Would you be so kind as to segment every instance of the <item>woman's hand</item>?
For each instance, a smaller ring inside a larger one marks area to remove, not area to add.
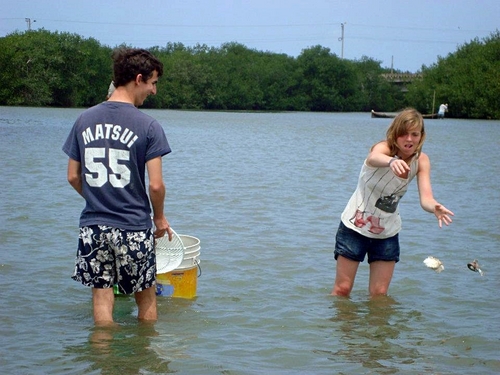
[[[434,213],[438,220],[439,226],[441,229],[443,221],[448,227],[448,225],[453,222],[450,216],[454,216],[454,213],[439,203],[435,205],[434,209]]]
[[[410,167],[405,161],[396,157],[395,157],[391,159],[389,163],[389,167],[393,172],[396,176],[400,177],[405,176],[407,172],[409,172],[411,168]]]

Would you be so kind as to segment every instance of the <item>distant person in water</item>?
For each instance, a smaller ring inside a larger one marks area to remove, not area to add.
[[[443,119],[445,116],[445,112],[448,112],[448,105],[447,103],[445,104],[441,104],[439,108],[438,114],[438,118],[441,119]]]
[[[421,207],[426,211],[435,214],[440,228],[444,224],[449,225],[452,221],[453,213],[434,199],[431,186],[429,157],[421,151],[426,136],[423,117],[419,112],[411,108],[403,111],[395,118],[386,133],[386,139],[373,145],[362,166],[356,190],[350,199],[341,216],[341,221],[336,235],[335,258],[337,262],[335,282],[331,294],[335,296],[350,296],[359,264],[367,257],[370,268],[369,285],[369,296],[383,295],[387,294],[395,266],[400,257],[399,235],[402,225],[398,207],[400,200],[406,192],[411,181],[416,175]]]

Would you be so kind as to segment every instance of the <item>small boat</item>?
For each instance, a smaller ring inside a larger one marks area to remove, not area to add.
[[[425,119],[436,119],[437,117],[437,113],[433,113],[435,114],[422,114],[422,117]]]
[[[399,114],[397,113],[392,112],[390,113],[376,112],[373,110],[371,110],[371,117],[374,118],[394,118]]]
[[[371,110],[371,117],[374,118],[394,118],[400,113],[398,112],[386,112],[388,113],[382,112],[376,112],[373,110]],[[433,119],[437,118],[437,114],[422,114],[422,117],[425,119]]]

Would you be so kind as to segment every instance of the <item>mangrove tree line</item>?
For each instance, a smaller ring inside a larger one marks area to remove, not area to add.
[[[318,45],[304,49],[298,57],[250,49],[236,42],[225,43],[218,47],[199,45],[188,47],[180,43],[168,43],[149,49],[164,63],[165,69],[157,95],[149,98],[143,106],[147,108],[176,109],[297,111],[396,111],[410,105],[425,113],[433,112],[432,103],[449,102],[451,117],[500,118],[498,99],[500,92],[500,36],[498,32],[483,40],[473,40],[446,57],[439,57],[437,63],[428,67],[422,66],[423,79],[409,84],[407,94],[383,78],[382,74],[390,72],[381,66],[381,62],[365,56],[358,60],[341,59],[327,48]],[[2,82],[0,89],[0,105],[75,107],[88,107],[103,101],[112,78],[111,47],[100,44],[97,40],[63,32],[51,32],[41,29],[36,31],[14,32],[0,39],[0,75]]]

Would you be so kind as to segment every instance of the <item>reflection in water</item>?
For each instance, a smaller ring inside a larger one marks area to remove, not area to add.
[[[85,373],[90,373],[94,372],[105,375],[128,375],[143,374],[145,371],[157,374],[171,373],[168,367],[169,362],[159,358],[155,351],[151,349],[151,338],[157,336],[157,332],[152,324],[139,324],[131,326],[123,326],[117,325],[113,327],[93,327],[89,336],[89,342],[66,349],[76,356],[75,361],[90,363]]]
[[[134,313],[135,305],[133,301],[126,297],[116,298],[115,307],[115,320],[121,323],[112,326],[104,327],[91,327],[88,342],[65,348],[68,353],[75,357],[75,361],[89,364],[85,372],[107,375],[131,375],[148,373],[159,374],[171,373],[168,367],[169,361],[165,357],[161,358],[157,353],[151,341],[160,335],[155,328],[155,324],[138,322]]]
[[[399,345],[401,331],[407,330],[402,313],[398,309],[399,305],[394,299],[388,296],[379,296],[366,301],[353,301],[348,298],[341,297],[335,298],[332,308],[335,314],[330,320],[335,323],[335,327],[339,329],[341,334],[335,329],[335,339],[340,341],[341,349],[329,352],[329,358],[337,363],[342,362],[361,364],[365,368],[386,374],[399,373],[404,366],[413,364],[419,356],[415,350],[409,350],[407,345]]]

